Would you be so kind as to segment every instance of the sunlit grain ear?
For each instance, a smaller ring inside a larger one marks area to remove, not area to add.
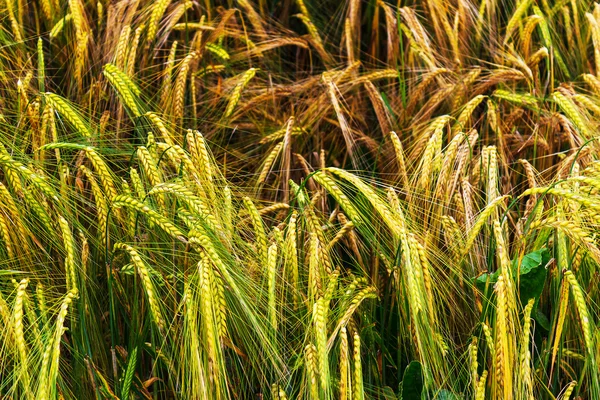
[[[600,5],[585,1],[477,0],[349,1],[285,0],[38,1],[0,0],[0,87],[0,326],[0,396],[17,399],[158,398],[216,400],[264,398],[333,400],[449,398],[510,400],[600,398],[598,308],[600,176],[598,129],[600,125]]]

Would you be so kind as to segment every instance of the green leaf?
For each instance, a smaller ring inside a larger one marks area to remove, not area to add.
[[[519,269],[518,260],[513,260],[513,269],[519,272],[520,279],[519,286],[519,293],[522,304],[526,304],[531,298],[534,298],[536,303],[536,307],[544,287],[547,275],[547,271],[546,266],[550,260],[550,256],[547,249],[542,249],[525,255],[521,261]]]
[[[538,309],[533,312],[533,314],[534,320],[544,329],[549,332],[551,327],[551,324],[547,316],[544,314]]]
[[[400,386],[400,394],[399,398],[403,400],[421,400],[421,396],[423,388],[423,382],[422,367],[419,361],[412,361],[407,367],[404,372],[403,379]]]
[[[527,254],[520,260],[514,259],[511,263],[514,276],[519,276],[519,294],[522,304],[526,304],[531,298],[535,298],[536,303],[536,307],[544,287],[547,275],[547,271],[546,266],[550,259],[549,252],[545,248]],[[475,278],[474,282],[476,286],[482,293],[486,294],[486,289],[495,284],[501,271],[496,271],[492,273],[485,273]]]

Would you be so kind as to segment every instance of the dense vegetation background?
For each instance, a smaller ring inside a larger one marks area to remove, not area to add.
[[[600,175],[598,132],[600,121],[600,5],[586,0],[317,0],[114,0],[0,0],[0,397],[8,399],[475,399],[600,399],[599,263]]]

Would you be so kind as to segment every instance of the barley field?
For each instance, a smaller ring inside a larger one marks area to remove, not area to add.
[[[538,400],[600,400],[600,4],[587,0],[0,0],[0,400],[101,399]]]

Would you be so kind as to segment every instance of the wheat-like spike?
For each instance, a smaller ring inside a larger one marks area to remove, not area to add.
[[[226,234],[228,238],[231,238],[233,231],[233,205],[232,192],[230,186],[225,186],[223,190],[224,198],[224,204],[222,218],[223,227],[225,228]]]
[[[123,378],[123,384],[121,394],[121,398],[125,399],[129,398],[129,394],[134,375],[137,360],[138,346],[136,346],[130,352],[128,357],[127,368],[125,374]]]
[[[5,185],[0,182],[0,197],[2,204],[10,213],[10,220],[12,224],[17,226],[17,232],[21,244],[26,244],[26,237],[28,236],[27,231],[24,225],[22,220],[21,215],[13,197],[8,190]]]
[[[600,27],[596,19],[593,14],[589,13],[585,13],[585,16],[590,26],[591,30],[592,43],[593,43],[596,72],[597,76],[600,72]]]
[[[115,186],[111,172],[104,160],[100,156],[93,147],[85,147],[86,156],[91,162],[100,180],[102,187],[106,194],[109,199],[111,199],[116,196],[117,192]]]
[[[217,220],[204,200],[199,197],[195,196],[193,192],[187,187],[177,183],[163,183],[153,187],[148,193],[147,196],[164,193],[171,193],[175,195],[188,205],[189,208],[207,222],[211,229],[215,229],[218,225]]]
[[[410,245],[415,249],[418,257],[418,263],[415,264],[421,267],[415,270],[415,276],[422,282],[425,292],[419,297],[425,297],[427,302],[428,314],[432,323],[436,323],[436,314],[433,301],[434,297],[432,279],[430,271],[430,264],[427,257],[427,253],[424,246],[416,239],[415,235],[411,233],[409,236]]]
[[[178,228],[165,217],[136,199],[125,195],[117,195],[112,200],[112,208],[119,208],[124,206],[133,209],[146,216],[148,220],[162,228],[167,233],[178,240],[185,241],[185,236]]]
[[[237,0],[238,4],[244,9],[246,13],[245,13],[252,26],[258,35],[266,37],[266,31],[261,21],[261,17],[252,6],[248,0]]]
[[[58,200],[57,194],[53,187],[48,184],[45,177],[41,176],[23,165],[22,164],[11,159],[10,162],[12,162],[12,167],[21,173],[37,188],[49,198],[54,200]],[[4,163],[5,158],[0,154],[0,163]]]
[[[573,94],[573,99],[579,103],[584,107],[591,111],[598,116],[600,116],[600,107],[597,103],[587,96],[579,94],[575,94],[574,96]]]
[[[129,77],[131,77],[134,75],[137,52],[141,36],[145,28],[145,24],[143,24],[137,28],[135,32],[134,38],[129,48],[129,52],[127,62],[127,67],[126,72]]]
[[[570,400],[572,394],[574,390],[577,385],[577,381],[571,381],[564,390],[563,394],[560,396],[560,400]]]
[[[353,396],[354,394],[353,400],[364,400],[364,395],[363,380],[362,371],[361,350],[361,346],[359,334],[355,332],[353,337],[354,353],[354,367]]]
[[[171,95],[172,78],[175,60],[178,45],[178,41],[174,40],[172,44],[166,61],[165,68],[163,74],[163,83],[160,104],[165,108],[167,108],[169,98]]]
[[[465,130],[468,122],[473,112],[487,97],[483,95],[477,95],[466,104],[463,109],[457,120],[457,125],[458,123],[459,128]]]
[[[45,92],[45,63],[43,51],[43,42],[40,36],[37,43],[38,65],[37,69],[38,87],[41,92]],[[44,134],[46,132],[43,130],[40,131]],[[42,2],[43,5],[47,0]]]
[[[462,254],[465,255],[467,254],[473,245],[481,229],[485,224],[489,217],[496,211],[496,207],[504,201],[509,196],[501,196],[490,202],[486,207],[479,215],[477,219],[469,231],[469,233],[465,241],[465,245],[462,250]]]
[[[493,359],[495,356],[495,346],[491,330],[488,324],[484,322],[483,324],[482,322],[482,328],[486,342],[488,346],[488,350],[489,350],[492,357]]]
[[[24,190],[22,191],[25,202],[34,212],[41,221],[45,229],[49,232],[53,232],[53,225],[47,209],[43,207],[41,203],[35,198],[29,190]]]
[[[69,307],[78,293],[76,290],[71,290],[65,297],[61,305],[59,313],[57,317],[55,332],[48,343],[42,357],[42,362],[40,370],[40,379],[36,398],[41,399],[55,398],[56,384],[59,368],[59,364],[61,344],[61,338],[65,331],[64,326]]]
[[[558,196],[567,200],[575,202],[583,206],[588,207],[593,210],[600,210],[600,202],[596,201],[592,197],[588,197],[574,192],[570,190],[564,189],[557,187],[536,187],[534,188],[530,188],[526,190],[522,193],[520,197],[522,197],[534,194],[542,194]]]
[[[514,30],[517,26],[521,20],[523,16],[527,11],[531,3],[531,0],[522,0],[517,7],[514,12],[507,24],[505,29],[505,33],[504,44],[506,44],[510,38]]]
[[[98,232],[101,237],[101,243],[106,243],[107,235],[107,229],[108,207],[106,199],[101,189],[93,175],[92,172],[83,165],[79,167],[84,174],[87,178],[90,183],[92,189],[92,193],[94,197],[95,204],[98,217]]]
[[[57,21],[50,31],[49,34],[50,39],[57,37],[62,31],[66,23],[72,20],[72,15],[73,14],[69,13],[64,16],[64,17]]]
[[[161,184],[163,181],[161,174],[156,162],[151,154],[148,149],[144,146],[137,147],[137,155],[141,165],[142,165],[144,173],[151,185],[154,186]]]
[[[171,0],[160,0],[153,3],[152,10],[148,26],[147,40],[150,44],[155,39],[158,29],[160,21],[168,6],[171,2]]]
[[[524,386],[521,390],[524,392],[529,393],[531,398],[533,387],[533,382],[530,375],[531,367],[531,353],[529,346],[531,335],[530,331],[531,323],[531,318],[530,316],[536,300],[532,297],[528,302],[523,312],[523,323],[522,338],[520,346],[519,359],[520,372],[518,376],[521,376]]]
[[[48,130],[50,130],[50,136],[53,142],[58,142],[58,137],[55,120],[54,111],[52,107],[48,104],[43,108],[42,117],[42,121],[40,130],[42,135],[46,135]],[[39,160],[45,160],[45,151],[40,149],[44,148],[42,145],[38,150],[40,153]],[[56,161],[60,163],[61,159],[60,150],[55,148],[55,153]]]
[[[327,251],[331,251],[332,248],[343,238],[351,231],[355,228],[355,224],[351,221],[349,221],[343,225],[341,229],[337,232],[333,239],[328,243],[327,247]]]
[[[155,113],[151,112],[148,112],[144,115],[155,125],[157,129],[160,134],[160,137],[164,140],[166,144],[171,145],[175,144],[169,131],[166,127],[163,120]]]
[[[222,47],[219,45],[215,43],[208,43],[205,45],[205,49],[225,61],[229,60],[231,57],[227,51]]]
[[[146,192],[144,188],[144,185],[140,176],[137,170],[133,166],[130,170],[130,178],[132,182],[134,190],[139,200],[143,200],[146,196]]]
[[[89,36],[88,32],[83,32],[77,36],[76,48],[75,50],[74,73],[73,71],[74,78],[77,83],[79,88],[83,88],[83,76],[85,65],[86,55],[88,48],[88,44]]]
[[[79,113],[71,104],[68,100],[54,93],[46,92],[44,95],[45,101],[56,111],[61,115],[81,134],[86,137],[92,136],[92,132],[88,124]]]
[[[265,160],[264,165],[259,175],[257,183],[259,185],[265,182],[266,179],[273,166],[283,147],[284,143],[285,142],[281,141],[274,147]]]
[[[552,94],[552,97],[554,100],[565,113],[567,117],[571,120],[585,138],[590,138],[594,136],[589,130],[581,115],[577,110],[573,102],[558,91],[557,91]]]
[[[119,242],[114,245],[113,251],[122,250],[128,253],[139,274],[147,296],[152,318],[155,323],[161,332],[166,328],[162,315],[155,287],[151,279],[148,267],[139,254],[137,250],[133,247],[124,243]]]
[[[504,276],[500,275],[494,289],[496,296],[496,322],[494,331],[496,336],[495,347],[495,371],[496,393],[496,397],[507,400],[511,398],[512,394],[512,380],[510,374],[510,367],[512,354],[510,350],[508,327],[510,323],[508,311],[509,306],[507,302],[506,295],[507,289],[505,285]]]
[[[313,318],[315,326],[316,347],[317,351],[318,367],[321,388],[325,394],[329,393],[329,368],[327,342],[327,324],[329,309],[329,302],[326,298],[322,297],[313,305]]]
[[[175,121],[177,121],[184,116],[185,91],[188,74],[192,62],[196,60],[198,57],[197,53],[193,51],[186,56],[181,63],[175,82],[174,93],[173,112]]]
[[[356,225],[360,225],[362,221],[361,215],[348,197],[341,189],[332,178],[322,171],[318,171],[312,175],[313,179],[325,188],[329,194],[331,194],[342,208],[346,214],[352,221]]]
[[[337,325],[330,337],[328,343],[328,349],[332,346],[334,340],[338,332],[349,323],[350,319],[364,300],[372,298],[377,298],[377,292],[376,288],[370,286],[361,290],[354,296],[345,312],[339,320]]]
[[[308,344],[305,348],[305,364],[308,376],[307,377],[309,381],[311,397],[313,399],[319,399],[318,373],[318,369],[317,365],[316,354],[317,350],[313,344]]]
[[[549,57],[549,52],[547,48],[546,47],[542,47],[539,49],[527,59],[527,65],[531,66],[533,68],[537,68],[538,64],[544,59],[545,59]]]
[[[223,339],[227,337],[227,319],[228,307],[226,302],[225,293],[225,288],[222,281],[220,277],[214,275],[213,272],[213,281],[212,279],[213,288],[212,290],[214,294],[217,306],[215,308],[215,316],[219,335]]]
[[[124,25],[121,31],[117,45],[115,51],[114,60],[115,58],[114,64],[117,68],[122,69],[125,67],[126,55],[127,50],[127,46],[129,42],[129,38],[131,33],[131,25]]]
[[[104,75],[108,80],[119,95],[128,109],[135,117],[139,117],[142,113],[135,96],[139,96],[140,91],[127,75],[113,64],[106,64],[103,71]]]
[[[42,324],[44,324],[48,322],[46,299],[44,292],[44,287],[42,283],[38,283],[36,286],[36,290],[37,308],[39,311],[42,320]],[[0,314],[1,316],[1,311]]]
[[[408,193],[409,184],[406,164],[404,154],[404,150],[401,142],[397,134],[393,130],[390,134],[390,138],[392,142],[394,149],[399,169],[399,173],[401,181],[405,189]]]
[[[208,356],[210,361],[216,366],[212,368],[213,378],[218,383],[220,366],[220,351],[218,341],[218,333],[215,318],[216,311],[213,306],[213,301],[215,293],[213,293],[213,283],[214,277],[211,264],[209,258],[204,255],[198,264],[198,268],[201,279],[200,283],[201,293],[201,304],[203,319],[202,318],[204,336],[208,349]]]
[[[226,68],[226,66],[221,64],[222,65],[209,65],[203,66],[197,70],[194,75],[198,78],[202,78],[210,74],[217,73],[224,71]]]
[[[67,221],[63,216],[59,216],[59,223],[61,230],[66,256],[64,261],[67,280],[67,288],[71,290],[76,290],[78,286],[76,269],[76,265],[75,242],[71,230]]]
[[[19,175],[15,167],[15,162],[10,156],[5,147],[0,143],[0,164],[5,168],[3,168],[6,179],[9,185],[13,192],[18,193],[22,192],[24,189],[20,174]],[[23,165],[19,163],[17,166]]]
[[[594,360],[595,350],[593,336],[593,327],[586,303],[584,292],[572,271],[568,270],[564,272],[564,277],[570,285],[573,296],[578,313],[584,337],[586,348],[590,357]]]
[[[299,291],[299,267],[297,249],[297,235],[296,230],[297,226],[298,212],[294,210],[291,215],[285,233],[285,244],[284,253],[286,269],[288,269],[291,276],[291,289],[293,292],[294,304],[294,308],[298,307],[301,301]]]
[[[442,200],[446,205],[451,200],[452,192],[450,191],[454,189],[449,186],[451,174],[453,172],[454,168],[453,168],[456,163],[456,158],[461,144],[468,136],[461,132],[459,132],[454,136],[445,150],[435,191],[436,197]]]
[[[15,336],[19,357],[20,370],[19,374],[21,375],[22,383],[27,399],[33,399],[29,386],[28,353],[26,341],[24,333],[23,318],[23,305],[26,294],[26,289],[30,279],[23,279],[18,284],[13,313],[13,324]]]
[[[193,2],[188,0],[182,2],[178,4],[170,14],[168,21],[164,28],[164,31],[167,32],[171,31],[177,25],[185,25],[190,23],[185,22],[181,24],[176,24],[186,12],[188,10],[193,7]]]
[[[83,6],[79,0],[69,0],[69,9],[71,13],[73,22],[75,29],[77,37],[88,32],[86,32],[87,28],[83,13]]]
[[[468,348],[469,350],[470,367],[471,377],[471,381],[473,388],[474,393],[478,392],[477,391],[477,387],[479,378],[478,373],[478,363],[477,359],[478,341],[476,337],[473,337],[471,343]]]
[[[346,327],[342,327],[340,334],[340,372],[339,395],[339,400],[347,400],[352,399],[352,386],[350,362],[349,346],[347,332]]]
[[[11,238],[9,228],[4,215],[0,214],[0,229],[6,252],[8,259],[14,259],[13,241]]]
[[[204,184],[211,184],[214,179],[214,173],[210,153],[204,136],[198,131],[187,130],[189,131],[186,137],[188,146],[192,161],[198,166],[204,180],[209,181]],[[207,191],[213,194],[213,188],[211,187]]]
[[[585,82],[590,86],[596,95],[600,95],[600,79],[599,79],[595,76],[591,74],[582,74],[582,77]]]
[[[255,75],[258,70],[257,68],[251,68],[241,75],[239,82],[234,88],[231,94],[224,114],[224,118],[228,118],[232,115],[235,108],[241,97],[241,94],[243,90],[249,82]]]
[[[268,248],[267,257],[267,263],[266,265],[268,277],[268,311],[269,319],[271,326],[273,330],[277,330],[277,319],[276,296],[276,288],[277,266],[278,248],[276,243],[274,243]]]
[[[566,318],[568,306],[569,294],[569,284],[566,279],[562,281],[559,299],[559,312],[556,324],[555,325],[554,339],[552,347],[551,366],[551,372],[553,369],[554,365],[562,337],[562,334]]]
[[[338,168],[330,167],[324,170],[332,173],[350,182],[361,192],[362,192],[371,203],[375,209],[381,216],[388,226],[388,227],[393,233],[399,237],[404,233],[402,226],[398,226],[398,220],[389,207],[380,197],[372,187],[368,185],[356,176],[344,170]]]
[[[527,107],[536,107],[538,104],[538,99],[531,95],[524,93],[517,93],[511,92],[504,90],[498,89],[493,92],[493,96],[500,99],[513,103]]]
[[[420,188],[428,193],[429,191],[433,173],[437,172],[435,165],[442,161],[441,156],[440,158],[443,138],[443,128],[448,120],[448,116],[441,116],[432,123],[427,131],[432,133],[428,140],[419,164],[421,172],[418,180]]]
[[[474,396],[475,400],[485,400],[487,376],[488,376],[488,371],[484,370],[477,384],[477,388]]]
[[[559,220],[554,217],[550,217],[542,220],[538,220],[530,224],[529,228],[530,230],[541,229],[549,227],[553,227],[559,229],[575,241],[582,243],[596,260],[600,260],[600,251],[597,247],[591,235],[578,224],[572,221],[563,220]]]
[[[316,27],[312,21],[308,14],[301,13],[296,15],[297,19],[298,18],[303,22],[307,29],[311,38],[312,43],[315,49],[325,64],[331,64],[332,60],[331,55],[326,51],[321,37]]]
[[[45,19],[49,22],[53,21],[53,8],[51,2],[48,0],[43,0],[39,3],[41,3],[41,8],[44,15]]]
[[[262,261],[263,265],[268,265],[267,257],[268,245],[267,237],[264,226],[263,221],[257,208],[253,201],[248,197],[243,197],[244,204],[249,212],[251,217],[253,226],[254,228],[256,245],[258,253],[259,259]]]
[[[13,35],[16,42],[22,42],[23,40],[21,29],[21,25],[17,19],[15,15],[14,4],[11,0],[6,0],[5,3],[6,10],[8,15],[8,19],[10,23]]]

